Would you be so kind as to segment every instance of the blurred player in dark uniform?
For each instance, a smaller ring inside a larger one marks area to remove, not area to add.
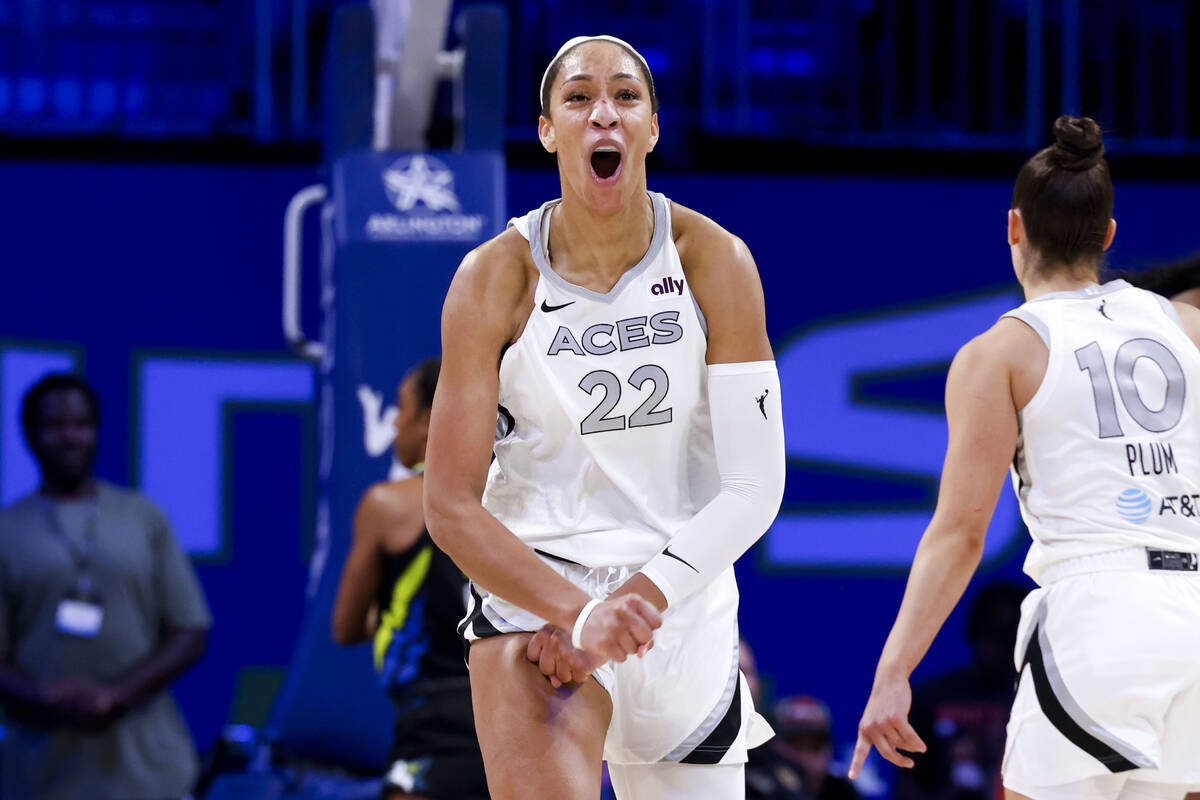
[[[1177,302],[1182,302],[1200,308],[1200,252],[1180,261],[1143,271],[1123,273],[1119,276],[1135,286],[1153,292]]]
[[[416,366],[399,385],[394,449],[397,460],[417,473],[413,478],[375,483],[362,498],[354,522],[354,539],[345,564],[333,614],[332,635],[339,644],[356,644],[373,638],[374,663],[382,685],[396,705],[397,716],[390,768],[383,795],[384,799],[468,800],[487,797],[486,782],[474,728],[468,675],[456,626],[465,611],[465,579],[452,561],[433,544],[425,527],[422,510],[423,466],[430,411],[441,361],[432,358]]]

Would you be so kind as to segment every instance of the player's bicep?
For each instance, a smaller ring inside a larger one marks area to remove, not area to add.
[[[692,265],[688,272],[689,282],[708,324],[707,364],[767,361],[774,358],[766,329],[764,295],[757,267],[746,243],[724,231],[706,234],[704,246],[688,248]]]
[[[1017,417],[1012,398],[1008,365],[996,352],[978,339],[961,349],[951,366],[947,379],[946,407],[949,436],[935,519],[983,537],[1014,455],[1018,436]]]
[[[425,487],[426,511],[446,510],[447,505],[480,500],[494,440],[499,390],[498,364],[501,352],[510,335],[505,316],[487,303],[469,280],[465,280],[461,269],[447,296],[442,319],[442,363],[431,413],[426,459]]]

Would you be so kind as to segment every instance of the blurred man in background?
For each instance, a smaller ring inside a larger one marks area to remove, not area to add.
[[[140,494],[96,479],[92,473],[101,411],[92,387],[77,375],[55,374],[42,379],[25,396],[22,409],[23,434],[41,469],[41,487],[0,514],[0,698],[11,723],[3,744],[3,797],[26,800],[128,800],[132,798],[181,798],[189,793],[197,775],[197,761],[191,737],[167,687],[203,653],[210,616],[203,593],[162,512]]]
[[[860,794],[847,779],[831,773],[833,754],[832,721],[828,705],[816,698],[804,694],[784,698],[775,704],[771,721],[776,733],[775,737],[765,745],[750,751],[747,767],[747,800],[858,800]]]
[[[848,779],[831,773],[833,755],[832,720],[828,706],[819,699],[806,695],[784,697],[775,704],[773,721],[777,737],[767,745],[782,761],[793,768],[801,779],[803,789],[815,800],[857,800],[861,796]]]

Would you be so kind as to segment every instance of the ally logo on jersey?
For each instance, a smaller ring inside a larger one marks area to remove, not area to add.
[[[682,296],[684,292],[685,282],[682,278],[675,278],[667,276],[656,283],[652,284],[650,288],[650,293],[653,298],[668,298],[672,296]]]

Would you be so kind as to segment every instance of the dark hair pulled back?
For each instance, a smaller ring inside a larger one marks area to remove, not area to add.
[[[423,361],[413,368],[410,374],[414,379],[414,390],[422,410],[431,409],[439,375],[441,362],[440,357],[433,357]]]
[[[1099,125],[1092,118],[1061,116],[1054,122],[1055,143],[1039,152],[1027,161],[1018,173],[1011,206],[1020,212],[1028,240],[1041,257],[1038,269],[1097,267],[1102,257],[1109,221],[1112,216],[1114,194]]]

